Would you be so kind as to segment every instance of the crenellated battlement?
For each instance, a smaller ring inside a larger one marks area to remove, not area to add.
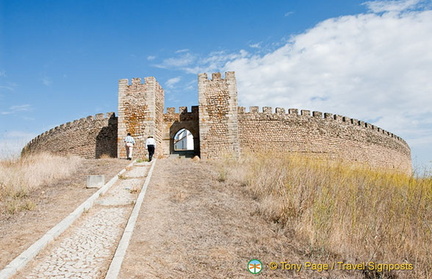
[[[88,146],[84,141],[88,141],[89,135],[94,134],[95,145],[104,141],[108,138],[112,138],[117,129],[117,118],[114,112],[107,113],[99,113],[95,115],[82,118],[56,126],[32,139],[23,149],[22,154],[24,155],[46,149],[49,151],[56,153],[67,154],[69,150],[76,150],[81,146]],[[84,149],[75,153],[87,158],[92,158],[103,153],[110,155],[115,155],[113,151],[108,149],[104,150],[96,150],[96,156],[94,148],[90,149],[84,148]],[[101,132],[104,128],[110,132],[106,135],[102,135]],[[54,140],[57,144],[51,144]]]
[[[276,120],[274,121],[283,120],[287,120],[293,117],[302,118],[306,118],[321,119],[327,121],[333,121],[340,124],[356,126],[362,128],[372,130],[390,137],[402,142],[408,146],[406,142],[400,137],[379,127],[364,121],[359,120],[345,116],[330,113],[326,112],[325,113],[317,111],[303,110],[292,108],[285,110],[286,108],[276,107],[274,111],[272,107],[264,106],[260,111],[259,106],[250,106],[248,111],[245,107],[238,107],[238,113],[243,116],[252,118],[256,120]]]
[[[177,108],[179,109],[177,111],[175,107],[170,107],[166,108],[166,112],[163,114],[177,114],[194,113],[198,113],[199,110],[199,106],[191,106],[191,108],[189,112],[188,107],[184,106],[182,106]]]
[[[163,115],[164,121],[166,122],[181,121],[198,121],[199,117],[199,107],[197,106],[192,106],[189,111],[187,106],[183,106],[178,108],[178,110],[177,111],[175,107],[170,107],[166,109],[166,111]]]
[[[133,78],[129,80],[130,79],[120,79],[119,81],[119,85],[126,86],[138,86],[142,85],[151,84],[155,83],[156,81],[155,77],[147,77],[143,78]]]
[[[220,72],[214,73],[212,73],[211,79],[209,79],[207,73],[202,73],[198,75],[200,81],[206,80],[211,81],[216,81],[231,80],[235,80],[235,72],[231,71],[229,72],[225,72],[225,78],[222,78],[222,74]]]

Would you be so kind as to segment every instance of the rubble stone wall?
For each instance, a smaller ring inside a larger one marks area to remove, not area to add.
[[[250,152],[259,151],[294,152],[351,162],[355,162],[375,167],[389,169],[396,169],[406,172],[410,172],[412,167],[410,149],[407,143],[401,138],[393,134],[371,124],[344,116],[305,110],[291,109],[276,108],[274,112],[271,107],[264,107],[260,113],[258,106],[253,106],[247,113],[245,107],[239,107],[239,135],[242,152]]]
[[[22,151],[22,155],[27,155],[31,153],[42,152],[49,152],[62,155],[74,154],[86,158],[99,158],[104,155],[111,157],[117,157],[117,150],[116,146],[117,138],[117,118],[114,112],[104,114],[98,114],[63,124],[47,131],[33,139],[26,145]]]

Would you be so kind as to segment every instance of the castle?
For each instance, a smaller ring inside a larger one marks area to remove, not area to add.
[[[193,150],[186,151],[204,159],[221,157],[227,154],[237,157],[246,152],[252,152],[264,149],[279,152],[293,152],[306,154],[312,156],[324,156],[331,159],[363,163],[376,167],[391,169],[409,173],[412,171],[410,148],[403,139],[374,125],[344,116],[305,110],[277,108],[273,111],[272,107],[263,107],[261,112],[255,105],[248,109],[238,106],[235,72],[226,72],[224,79],[220,73],[213,73],[210,80],[206,74],[198,74],[198,85],[199,105],[191,107],[190,111],[185,107],[180,107],[178,112],[173,108],[164,109],[164,90],[154,77],[146,77],[143,82],[140,78],[133,78],[130,83],[126,78],[119,81],[118,106],[118,113],[99,114],[60,125],[36,137],[23,148],[22,155],[40,151],[49,151],[60,154],[74,154],[87,158],[98,158],[104,155],[112,157],[125,158],[124,138],[128,132],[137,139],[133,156],[144,158],[147,154],[145,147],[145,141],[148,135],[153,135],[157,143],[156,156],[161,157],[183,152],[175,149],[175,139],[178,132],[187,129],[193,138]]]

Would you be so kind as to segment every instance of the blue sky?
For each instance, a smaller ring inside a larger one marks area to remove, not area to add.
[[[197,73],[235,71],[238,83],[239,104],[247,107],[253,105],[306,109],[341,114],[373,123],[406,139],[412,149],[413,161],[417,167],[429,166],[432,157],[432,0],[361,1],[349,0],[271,0],[170,1],[128,0],[119,1],[101,0],[74,1],[70,0],[0,0],[0,151],[3,155],[17,152],[28,140],[57,125],[101,112],[117,111],[117,84],[119,79],[154,76],[165,89],[165,107],[172,107],[197,105]]]

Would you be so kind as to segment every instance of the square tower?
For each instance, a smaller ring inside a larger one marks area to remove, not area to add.
[[[145,141],[149,135],[153,135],[157,143],[155,156],[161,155],[161,149],[162,137],[162,130],[164,103],[164,91],[154,77],[146,77],[143,84],[140,78],[133,78],[130,85],[127,79],[119,80],[118,107],[118,129],[117,152],[118,158],[126,158],[126,152],[124,139],[129,132],[135,139],[136,143],[134,147],[134,158],[146,158],[147,154],[145,146]]]
[[[199,100],[199,122],[200,150],[201,158],[205,159],[210,158],[219,158],[225,155],[238,157],[240,153],[238,123],[238,107],[236,81],[234,72],[225,72],[225,79],[222,78],[220,73],[213,73],[211,81],[207,77],[207,73],[199,74],[198,78]]]

